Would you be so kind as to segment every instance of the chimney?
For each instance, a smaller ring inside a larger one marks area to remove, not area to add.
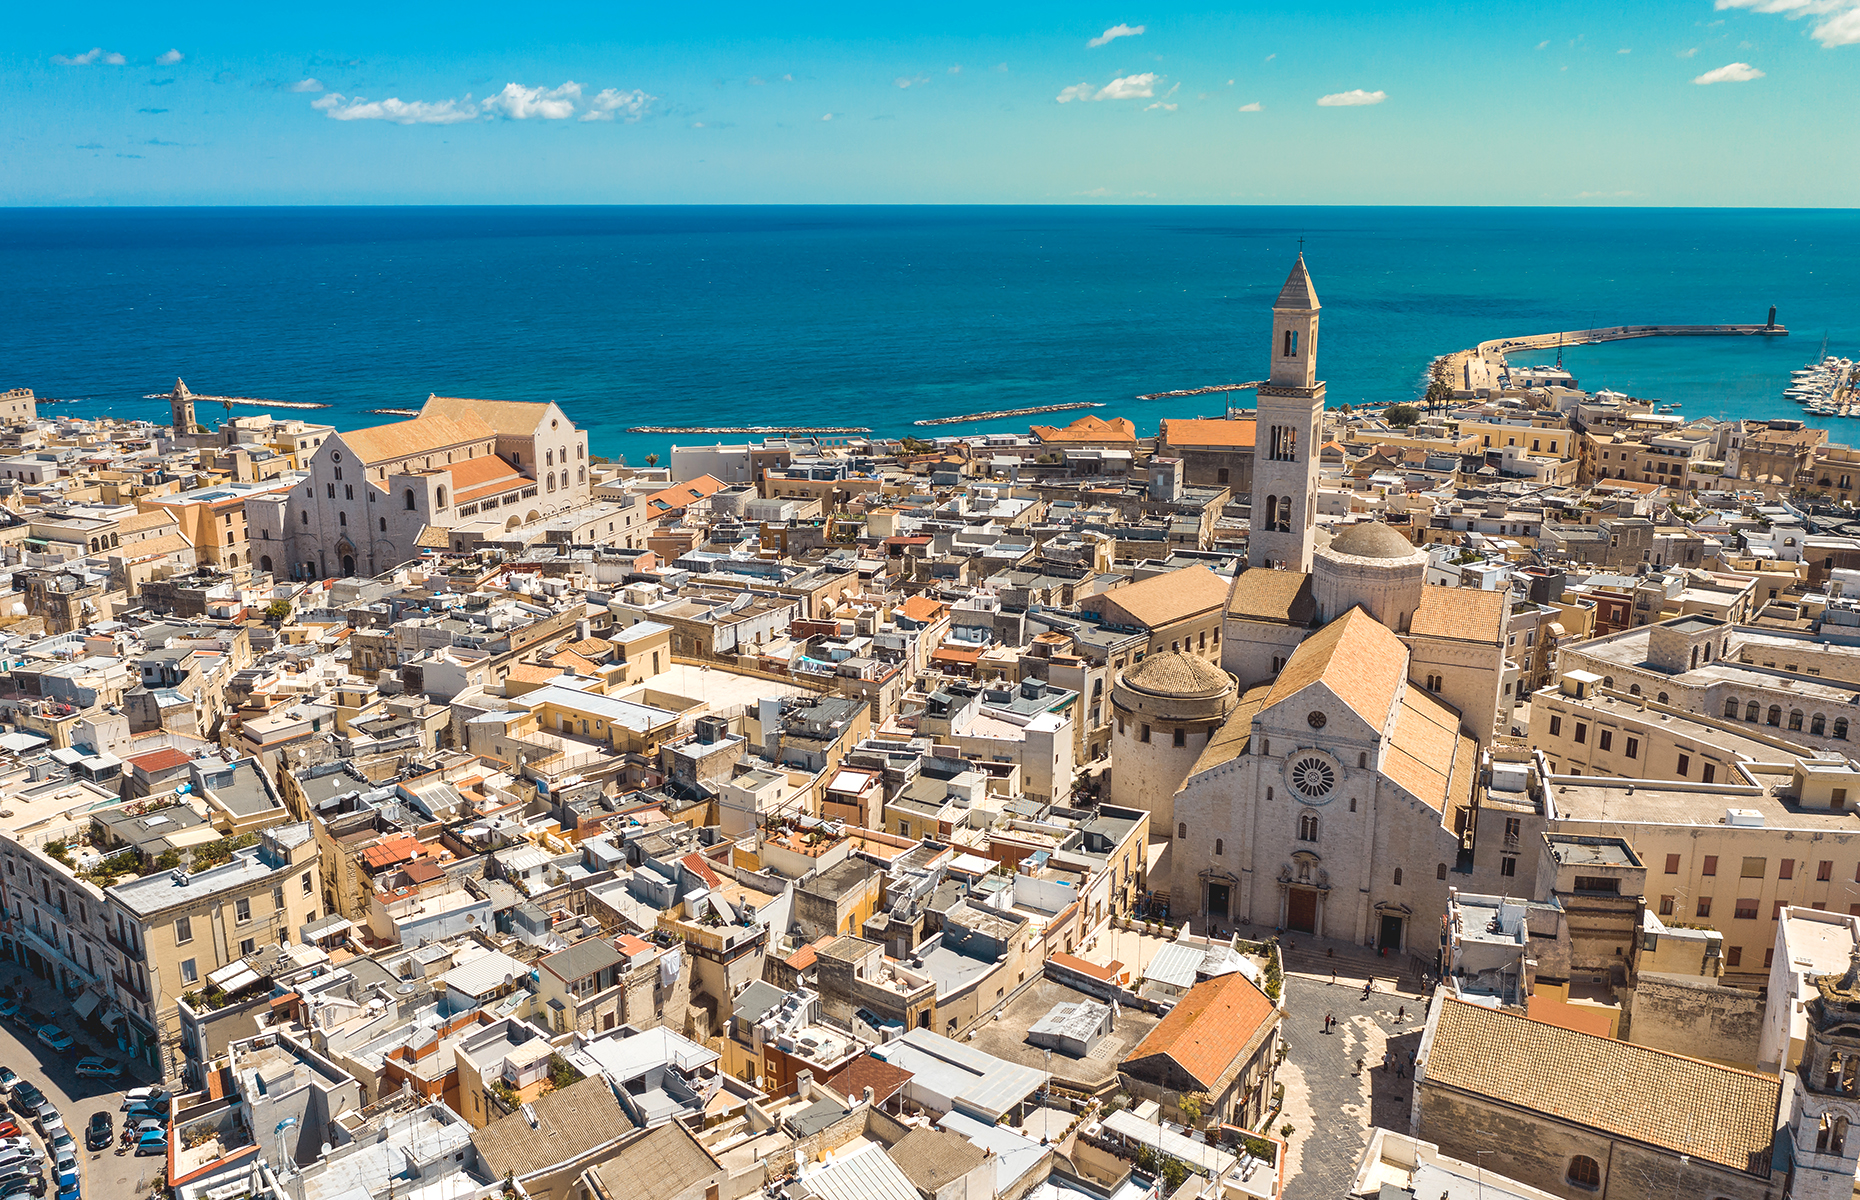
[[[813,1083],[813,1072],[809,1069],[802,1069],[796,1075],[796,1094],[799,1099],[804,1100],[808,1099]]]

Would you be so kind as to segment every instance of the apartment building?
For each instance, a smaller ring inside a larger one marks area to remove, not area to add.
[[[119,883],[105,890],[107,939],[122,961],[112,976],[115,1003],[128,1017],[130,1052],[159,1068],[165,1076],[175,1077],[184,1059],[176,1001],[185,994],[211,986],[226,991],[240,976],[219,972],[268,946],[296,941],[300,928],[321,915],[322,893],[317,844],[307,821],[264,829],[257,845],[234,851],[229,861],[192,874],[180,869]]]

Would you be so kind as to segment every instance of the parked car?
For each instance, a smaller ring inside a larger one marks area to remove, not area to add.
[[[109,1112],[101,1111],[92,1113],[86,1128],[86,1147],[93,1150],[109,1148],[113,1138],[113,1116]]]
[[[94,1056],[79,1059],[76,1068],[76,1073],[79,1078],[92,1078],[117,1079],[123,1075],[123,1066],[117,1060]]]
[[[20,1198],[43,1195],[43,1179],[41,1177],[30,1180],[21,1180],[0,1187],[0,1200],[14,1200]]]
[[[0,1002],[0,1019],[17,1020],[22,1010],[22,1005],[19,1000],[10,998]]]
[[[69,1154],[74,1160],[77,1154],[76,1143],[66,1128],[60,1125],[49,1140],[48,1150],[55,1158]]]
[[[43,1196],[45,1189],[45,1183],[43,1175],[37,1172],[16,1170],[0,1176],[0,1193],[15,1192],[22,1184],[33,1196]]]
[[[11,1099],[12,1109],[23,1115],[31,1113],[44,1103],[45,1095],[31,1082],[23,1081],[15,1086]]]
[[[75,1176],[78,1171],[78,1164],[75,1147],[66,1147],[58,1152],[55,1162],[55,1172],[61,1178],[68,1174]]]
[[[141,1105],[160,1105],[164,1110],[172,1097],[171,1091],[157,1087],[139,1087],[125,1092],[121,1106],[122,1112]]]
[[[138,1105],[125,1110],[124,1118],[125,1124],[133,1124],[144,1119],[156,1119],[165,1124],[171,1115],[167,1106]]]
[[[19,1172],[36,1173],[42,1170],[41,1160],[36,1151],[29,1154],[17,1151],[9,1151],[0,1155],[0,1177]]]
[[[56,1195],[58,1200],[81,1200],[81,1192],[77,1176],[73,1174],[69,1179],[69,1183],[61,1177]]]
[[[33,1123],[41,1135],[48,1139],[52,1136],[52,1128],[63,1128],[62,1114],[48,1098],[33,1114]]]
[[[165,1155],[168,1150],[168,1138],[165,1130],[152,1130],[141,1135],[136,1142],[135,1154],[139,1156],[160,1154]]]
[[[20,1128],[14,1119],[8,1117],[0,1121],[0,1138],[10,1139],[23,1136]]]
[[[65,1054],[75,1045],[75,1039],[70,1035],[54,1024],[47,1023],[38,1027],[37,1034],[38,1040],[56,1053]]]
[[[9,1067],[0,1066],[0,1093],[10,1094],[19,1081],[19,1076]]]
[[[21,1152],[31,1158],[37,1159],[42,1157],[38,1148],[30,1138],[23,1135],[18,1135],[0,1139],[0,1154],[6,1154],[15,1151]]]
[[[164,1131],[168,1128],[165,1122],[154,1119],[144,1119],[136,1122],[125,1121],[125,1128],[132,1131],[138,1137],[145,1133],[153,1131]]]

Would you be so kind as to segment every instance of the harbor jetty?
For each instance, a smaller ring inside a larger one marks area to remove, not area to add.
[[[626,432],[636,434],[746,434],[783,436],[788,435],[854,435],[870,433],[870,427],[808,426],[757,426],[637,426],[628,428]]]
[[[392,415],[415,417],[419,416],[421,410],[405,408],[374,408],[367,411],[375,414]]]
[[[220,396],[188,393],[194,401],[210,404],[220,404],[230,407],[235,405],[254,407],[295,409],[322,409],[332,407],[328,402],[281,401],[256,398]],[[173,398],[173,393],[146,394],[143,399],[156,400],[168,400]]]
[[[1134,398],[1144,401],[1256,389],[1268,381],[1262,380],[1233,384],[1211,385],[1196,388],[1165,391],[1139,395]]]
[[[991,410],[974,413],[917,420],[912,423],[916,426],[937,426],[1028,415],[1033,415],[1106,406],[1103,402],[1071,402],[1000,410]]]
[[[1650,337],[1721,336],[1783,337],[1788,335],[1787,328],[1775,322],[1775,311],[1772,307],[1769,321],[1761,324],[1642,325],[1628,325],[1497,338],[1479,343],[1476,347],[1450,353],[1441,360],[1442,376],[1457,388],[1473,391],[1495,387],[1505,365],[1507,353],[1544,350]]]

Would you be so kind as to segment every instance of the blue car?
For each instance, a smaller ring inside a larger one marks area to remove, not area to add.
[[[57,1178],[57,1190],[56,1194],[59,1200],[79,1200],[80,1194],[80,1183],[78,1173],[74,1170],[60,1172]]]
[[[137,1141],[135,1152],[136,1156],[155,1155],[166,1155],[168,1148],[168,1138],[165,1130],[151,1130],[141,1134]]]

